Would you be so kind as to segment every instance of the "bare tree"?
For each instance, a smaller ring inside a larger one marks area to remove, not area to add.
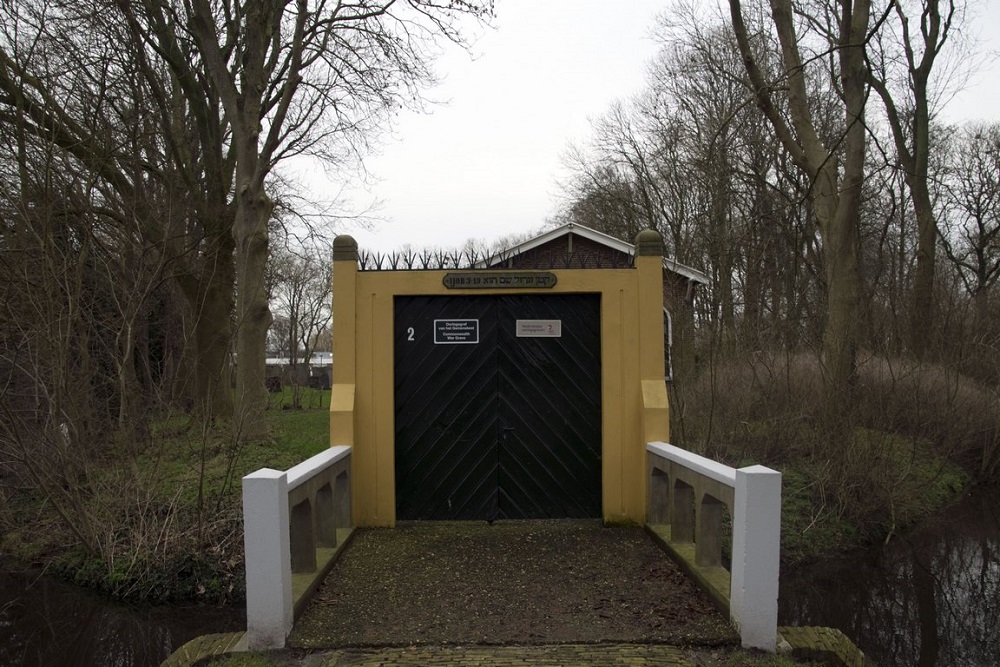
[[[147,176],[157,162],[155,137],[133,66],[96,35],[76,33],[69,16],[55,13],[42,22],[38,4],[24,3],[16,14],[6,5],[0,41],[0,207],[0,284],[4,284],[0,323],[0,478],[41,496],[86,552],[111,569],[132,532],[120,529],[123,506],[137,512],[142,505],[142,479],[125,474],[148,437],[149,399],[155,392],[153,374],[139,371],[150,363],[136,358],[144,340],[150,339],[149,316],[166,279],[163,246],[149,242],[155,202],[170,208],[170,190],[164,182]],[[90,70],[76,66],[83,50],[95,57]],[[144,516],[161,529],[172,518]]]
[[[130,238],[156,248],[187,300],[185,315],[187,373],[180,372],[182,392],[189,393],[205,416],[231,412],[231,395],[228,389],[229,326],[233,290],[232,245],[226,214],[231,169],[221,159],[221,144],[225,129],[220,112],[212,113],[211,94],[198,86],[196,76],[170,78],[148,52],[132,48],[130,15],[73,5],[26,2],[12,6],[4,24],[9,27],[0,54],[0,108],[8,120],[33,140],[54,145],[91,173],[92,182],[107,211],[119,206],[118,225]]]
[[[461,40],[457,20],[464,15],[484,16],[492,10],[489,2],[439,2],[433,0],[329,2],[322,0],[211,3],[206,0],[180,4],[162,0],[106,0],[94,8],[27,2],[10,8],[17,28],[0,57],[0,101],[36,135],[50,132],[54,143],[97,170],[121,201],[138,201],[142,183],[120,169],[131,148],[114,142],[114,132],[91,133],[65,105],[59,81],[34,75],[33,61],[11,57],[28,36],[37,35],[63,48],[68,69],[101,81],[95,62],[127,67],[136,90],[124,90],[102,103],[140,99],[155,114],[148,128],[160,135],[159,153],[147,162],[147,177],[176,179],[190,194],[185,210],[146,208],[142,230],[146,238],[164,246],[175,262],[172,273],[186,299],[187,374],[194,378],[186,387],[204,416],[231,414],[228,365],[232,352],[231,313],[236,315],[237,396],[243,417],[253,418],[262,406],[264,337],[270,318],[263,278],[268,252],[267,225],[274,207],[266,189],[275,165],[288,156],[309,153],[341,166],[363,153],[369,136],[399,104],[420,104],[420,87],[433,79],[429,68],[435,39]]]
[[[955,0],[921,0],[915,3],[900,0],[889,5],[898,23],[895,40],[888,30],[879,33],[874,41],[879,48],[870,49],[869,83],[883,101],[896,152],[896,159],[905,177],[916,219],[917,246],[909,329],[909,348],[919,360],[925,354],[932,330],[935,265],[938,232],[930,185],[931,127],[933,116],[934,89],[932,79],[936,62],[952,34],[958,10]],[[919,26],[911,26],[911,17],[919,17]],[[903,74],[896,71],[898,59],[902,61]]]
[[[237,394],[242,414],[252,422],[264,406],[264,362],[266,333],[271,321],[264,278],[268,254],[267,225],[274,207],[265,186],[273,167],[285,156],[312,148],[379,119],[397,103],[415,100],[419,86],[431,80],[427,45],[438,36],[460,41],[455,19],[464,13],[482,17],[491,7],[472,2],[438,2],[434,0],[332,2],[303,0],[246,0],[214,5],[207,0],[191,0],[187,24],[204,64],[204,72],[213,84],[231,125],[231,149],[235,157],[233,234],[236,260]]]
[[[332,290],[332,263],[329,257],[316,246],[293,248],[279,246],[272,255],[268,270],[271,309],[276,314],[275,323],[281,323],[275,336],[288,358],[293,388],[293,407],[300,407],[301,365],[309,363],[320,335],[328,326],[331,320]]]
[[[747,92],[746,74],[732,32],[721,25],[706,25],[699,11],[683,7],[659,18],[656,33],[664,48],[650,67],[648,88],[628,103],[617,103],[593,124],[593,138],[585,148],[571,149],[564,161],[574,175],[565,185],[567,200],[562,216],[627,239],[645,225],[660,229],[673,256],[710,274],[712,283],[701,293],[698,307],[718,342],[758,349],[770,336],[793,347],[800,345],[816,310],[820,265],[816,227],[801,198],[808,188]]]
[[[948,258],[952,261],[975,305],[976,329],[979,333],[987,333],[991,322],[989,307],[991,292],[1000,277],[1000,124],[973,124],[962,129],[956,138],[951,166],[947,175],[945,230],[942,239]]]
[[[865,47],[871,25],[871,4],[869,0],[840,0],[828,6],[794,7],[791,0],[770,0],[770,24],[777,35],[783,69],[780,81],[767,80],[746,21],[741,0],[730,0],[732,24],[755,99],[786,151],[809,181],[809,194],[822,238],[827,298],[826,324],[823,339],[823,360],[828,379],[829,405],[843,407],[855,375],[855,360],[859,331],[861,284],[858,234],[866,153],[865,109],[868,95]],[[817,101],[809,76],[825,76],[836,93],[842,111],[842,125],[833,136],[824,137],[816,118]],[[780,89],[787,104],[787,117],[774,99]]]
[[[156,481],[150,422],[154,396],[168,395],[174,386],[197,400],[201,441],[191,448],[203,457],[212,441],[212,416],[230,414],[233,403],[228,370],[237,293],[246,293],[238,326],[241,335],[254,326],[267,246],[256,237],[256,222],[272,218],[266,188],[274,166],[287,156],[307,152],[348,162],[364,150],[364,140],[399,103],[418,104],[420,85],[428,80],[434,38],[459,38],[450,21],[464,13],[480,14],[487,8],[463,3],[401,2],[196,3],[108,0],[85,4],[28,0],[0,5],[0,321],[0,484],[38,492],[93,560],[113,568],[141,566],[144,548],[167,554],[164,539],[177,528],[175,507],[151,507]],[[202,467],[192,539],[184,548],[205,549],[211,515]],[[224,485],[231,483],[250,420],[235,423]],[[262,354],[241,352],[245,368],[264,367]],[[258,406],[249,399],[241,414],[251,418]],[[211,70],[221,57],[226,71]]]

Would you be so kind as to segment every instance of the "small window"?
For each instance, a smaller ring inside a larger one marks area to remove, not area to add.
[[[670,382],[672,379],[671,351],[672,347],[672,326],[670,313],[665,307],[663,313],[664,335],[665,381]]]

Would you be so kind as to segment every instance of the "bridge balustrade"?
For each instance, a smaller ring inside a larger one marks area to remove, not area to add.
[[[338,446],[329,449],[283,472],[265,468],[243,477],[243,492],[247,601],[247,648],[254,650],[282,648],[294,621],[312,591],[322,581],[339,550],[351,534],[351,446]]]
[[[651,442],[647,444],[649,493],[646,524],[697,582],[729,616],[740,633],[743,646],[775,652],[777,639],[777,612],[780,534],[781,474],[762,465],[736,469],[662,442]],[[723,556],[724,545],[729,542],[732,564],[726,569]]]

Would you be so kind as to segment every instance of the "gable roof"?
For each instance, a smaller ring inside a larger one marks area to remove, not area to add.
[[[521,254],[560,238],[571,234],[582,237],[630,256],[634,256],[635,250],[634,245],[599,231],[571,222],[552,229],[528,240],[511,247],[476,264],[476,268],[488,268],[517,255]],[[664,257],[663,262],[664,268],[680,275],[695,283],[707,285],[709,281],[707,275],[700,271],[682,264],[672,259]]]

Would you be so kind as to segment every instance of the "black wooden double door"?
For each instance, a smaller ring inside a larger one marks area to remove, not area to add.
[[[510,296],[399,296],[394,303],[395,433],[395,466],[397,519],[465,519],[601,517],[601,383],[599,295],[514,295]]]

